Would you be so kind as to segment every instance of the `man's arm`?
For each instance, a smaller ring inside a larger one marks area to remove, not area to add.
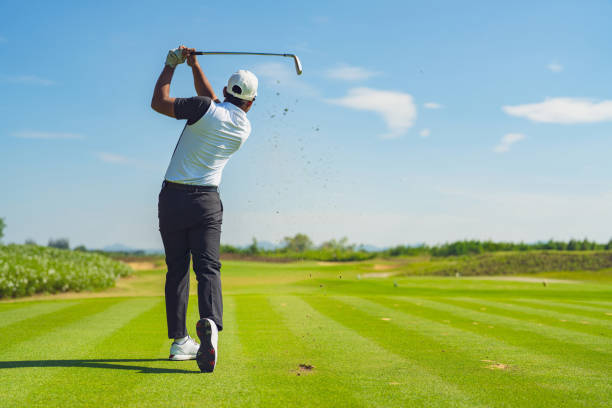
[[[175,98],[169,97],[170,85],[175,69],[176,68],[166,65],[163,70],[158,79],[155,87],[151,104],[152,109],[159,113],[175,118],[174,106]]]
[[[218,103],[221,102],[215,94],[212,86],[203,72],[197,60],[196,55],[192,54],[187,54],[187,64],[191,66],[194,80],[194,85],[198,96],[203,96],[210,97],[214,101]],[[195,52],[195,49],[188,49],[188,52]]]

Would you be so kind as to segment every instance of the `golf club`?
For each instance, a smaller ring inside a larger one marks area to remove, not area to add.
[[[198,55],[253,55],[272,56],[276,56],[289,57],[293,58],[297,75],[302,75],[302,67],[301,63],[299,59],[296,55],[292,54],[284,53],[269,53],[247,52],[228,52],[206,51],[197,51],[193,54]]]

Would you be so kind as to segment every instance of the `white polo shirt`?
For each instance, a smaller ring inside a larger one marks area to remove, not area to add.
[[[217,103],[205,97],[196,97],[192,98],[177,98],[175,102],[175,115],[177,119],[189,119],[180,137],[165,175],[166,180],[177,183],[204,186],[219,186],[222,176],[222,171],[232,154],[238,150],[250,135],[251,126],[246,114],[243,110],[229,102]]]

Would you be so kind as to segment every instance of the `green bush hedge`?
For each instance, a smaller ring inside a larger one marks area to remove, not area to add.
[[[608,251],[578,252],[542,251],[531,251],[527,252],[512,252],[458,257],[454,262],[448,261],[430,273],[434,274],[450,276],[458,273],[465,276],[529,274],[542,272],[559,271],[575,271],[598,270],[612,268],[612,253]]]
[[[80,252],[30,245],[12,245],[0,246],[0,298],[25,296],[40,293],[52,293],[101,289],[113,286],[118,277],[129,275],[132,271],[129,266],[99,254]]]

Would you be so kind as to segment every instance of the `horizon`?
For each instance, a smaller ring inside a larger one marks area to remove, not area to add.
[[[469,239],[515,242],[584,239],[607,243],[611,236],[612,163],[608,157],[612,147],[612,55],[607,52],[611,29],[612,3],[601,0],[589,2],[545,1],[535,4],[524,0],[507,4],[476,1],[460,4],[450,1],[416,2],[382,1],[373,9],[357,3],[348,9],[339,3],[316,2],[307,4],[241,5],[258,25],[248,36],[209,36],[226,30],[227,7],[190,1],[181,4],[190,13],[172,27],[156,1],[145,7],[92,4],[10,3],[0,7],[11,19],[0,28],[0,89],[5,97],[0,110],[0,167],[5,183],[0,203],[0,216],[6,223],[4,242],[46,241],[66,236],[73,245],[100,248],[118,243],[135,248],[162,248],[157,222],[157,193],[184,122],[160,116],[150,109],[150,96],[168,50],[181,44],[203,50],[293,52],[299,56],[305,73],[297,77],[290,58],[199,56],[200,64],[218,93],[235,69],[250,69],[260,78],[259,95],[249,116],[254,132],[224,170],[220,191],[225,209],[221,242],[248,246],[252,237],[273,243],[302,231],[316,243],[343,237],[379,248],[418,242],[431,244]],[[169,92],[175,97],[195,95],[189,69],[179,66]]]

